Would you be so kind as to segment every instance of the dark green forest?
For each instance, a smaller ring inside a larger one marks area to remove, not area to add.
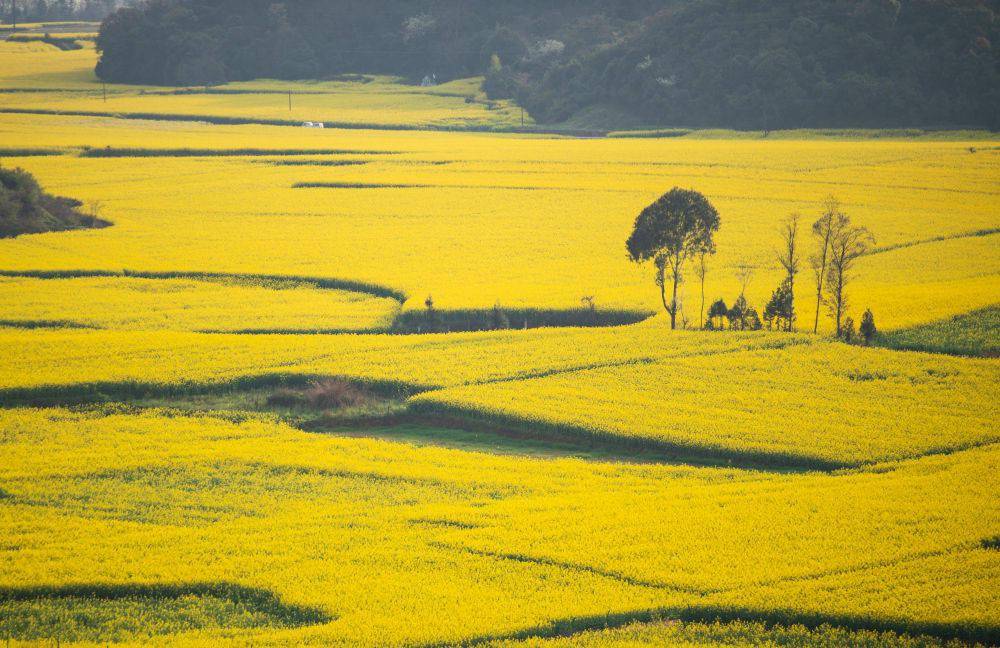
[[[483,74],[491,98],[516,98],[539,123],[558,123],[595,108],[641,125],[759,129],[810,127],[1000,127],[1000,0],[551,0],[547,2],[468,0],[285,0],[152,0],[114,12],[103,21],[97,43],[101,54],[97,75],[110,82],[195,86],[264,77],[288,79],[327,78],[346,73],[387,73],[417,81],[430,74],[441,80]]]

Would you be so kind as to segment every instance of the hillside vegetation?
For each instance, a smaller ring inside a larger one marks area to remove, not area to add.
[[[89,215],[82,213],[77,209],[83,205],[77,200],[54,196],[44,192],[31,174],[21,169],[8,169],[0,168],[0,238],[44,232],[107,226],[109,223],[98,218],[93,214]]]
[[[949,353],[959,355],[1000,357],[1000,306],[991,306],[970,313],[957,315],[947,319],[889,333],[879,337],[878,343],[889,348]]]
[[[522,92],[524,104],[540,122],[562,121],[588,105],[612,103],[652,124],[704,127],[721,126],[760,130],[796,127],[869,127],[974,124],[998,128],[1000,27],[994,3],[962,0],[913,0],[887,1],[765,0],[761,1],[709,0],[679,3],[644,22],[633,36],[555,66],[540,76],[530,77]]]
[[[370,5],[350,0],[274,3],[267,0],[156,0],[139,7],[119,10],[104,21],[96,44],[102,54],[96,73],[109,82],[169,85],[204,85],[263,77],[302,79],[361,72],[403,75],[417,81],[426,76],[443,80],[488,73],[486,87],[493,98],[517,98],[538,122],[560,122],[589,107],[613,106],[623,124],[771,129],[797,127],[998,126],[1000,29],[995,4],[984,0],[849,0],[833,3],[823,1],[637,0],[625,3],[603,0],[545,3],[442,0],[395,1]]]

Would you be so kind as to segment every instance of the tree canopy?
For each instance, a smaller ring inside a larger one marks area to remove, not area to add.
[[[698,254],[711,254],[715,252],[714,235],[719,229],[720,221],[718,213],[708,200],[698,191],[673,188],[643,210],[636,219],[633,231],[626,242],[629,259],[638,263],[653,260],[656,267],[656,282],[660,289],[664,307],[671,317],[671,327],[676,329],[676,318],[678,310],[677,289],[682,279],[682,268],[687,260]],[[672,282],[672,299],[668,302],[666,296],[666,280],[669,276]]]

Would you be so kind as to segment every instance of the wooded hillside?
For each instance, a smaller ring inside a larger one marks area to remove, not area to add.
[[[526,0],[497,3],[480,0],[419,0],[375,3],[347,0],[154,0],[139,7],[121,9],[104,20],[97,45],[103,54],[96,71],[101,78],[115,82],[172,85],[202,85],[264,77],[290,79],[321,78],[349,72],[398,74],[416,80],[432,74],[440,80],[484,73],[491,97],[516,97],[539,122],[562,122],[588,107],[601,106],[646,125],[771,129],[792,127],[997,126],[1000,101],[1000,24],[997,0],[595,0],[547,2],[543,8]]]

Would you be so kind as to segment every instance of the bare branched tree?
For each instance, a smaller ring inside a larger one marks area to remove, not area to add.
[[[824,203],[824,213],[812,226],[812,234],[817,247],[816,251],[808,258],[814,274],[816,289],[816,307],[813,332],[817,334],[820,308],[824,301],[823,290],[826,276],[835,219],[842,214],[839,201],[835,197],[829,196]]]
[[[745,297],[746,291],[754,275],[756,268],[750,261],[745,259],[740,261],[735,265],[734,270],[737,279],[740,284],[740,292],[739,296]]]
[[[826,279],[826,289],[828,296],[828,307],[835,322],[836,335],[840,337],[842,333],[842,319],[847,309],[848,303],[846,288],[852,277],[851,271],[857,259],[867,253],[874,245],[874,238],[866,227],[852,225],[848,216],[841,214],[834,219],[830,246],[829,261]]]
[[[783,313],[788,331],[792,331],[794,327],[795,316],[794,307],[794,288],[795,278],[799,271],[800,265],[800,255],[797,244],[798,238],[800,215],[793,212],[783,224],[781,230],[783,245],[778,254],[778,260],[785,272],[789,290],[792,300],[788,305],[788,313]]]

